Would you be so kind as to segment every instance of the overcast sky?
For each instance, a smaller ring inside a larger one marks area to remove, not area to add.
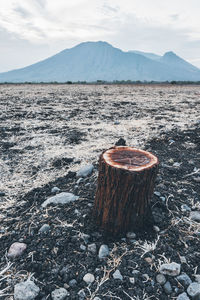
[[[200,0],[168,0],[166,1],[156,0],[44,0],[0,0],[0,72],[6,71],[11,69],[23,67],[48,57],[66,48],[70,48],[81,42],[88,41],[106,41],[123,50],[138,50],[157,53],[162,55],[168,51],[173,51],[178,55],[192,63],[200,68]]]

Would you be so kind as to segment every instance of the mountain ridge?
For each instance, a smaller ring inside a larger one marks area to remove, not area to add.
[[[109,81],[120,80],[130,80],[134,81],[138,80],[145,81],[170,81],[174,80],[181,81],[200,81],[200,69],[187,62],[170,50],[161,56],[151,53],[147,53],[135,50],[126,52],[114,47],[106,41],[99,41],[97,42],[84,42],[71,48],[65,49],[58,53],[48,58],[26,67],[9,71],[8,72],[0,73],[0,82],[50,82],[54,81],[61,82],[71,81],[75,82],[80,81],[93,82],[99,80]]]

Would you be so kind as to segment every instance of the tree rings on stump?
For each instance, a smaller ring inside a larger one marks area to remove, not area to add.
[[[93,215],[99,227],[107,232],[115,235],[129,231],[135,231],[144,230],[153,224],[150,202],[151,197],[153,193],[154,184],[158,169],[158,158],[149,152],[125,146],[121,146],[119,147],[114,147],[102,153],[99,160],[99,167],[98,184],[95,198],[95,202],[93,211]]]

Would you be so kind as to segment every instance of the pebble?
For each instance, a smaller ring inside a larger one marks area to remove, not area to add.
[[[15,285],[14,288],[14,299],[17,300],[32,300],[36,298],[39,293],[40,290],[38,286],[32,281],[28,279],[27,281],[21,282]]]
[[[81,176],[76,182],[77,186],[78,185],[83,181],[83,178]]]
[[[157,191],[155,191],[154,194],[155,195],[159,197],[161,196],[161,193]]]
[[[81,236],[81,237],[86,244],[88,243],[90,236],[91,235],[85,234],[83,233]]]
[[[94,282],[95,278],[93,274],[89,273],[88,273],[84,275],[83,280],[88,284],[90,284]]]
[[[194,275],[195,279],[195,281],[199,283],[200,285],[200,275],[199,274],[195,274],[197,275]]]
[[[95,167],[91,164],[87,164],[89,165],[84,166],[77,172],[76,176],[79,177],[85,177],[89,176],[92,172],[94,168]]]
[[[173,167],[180,167],[181,164],[177,162],[176,161],[173,165]]]
[[[166,282],[166,278],[163,274],[159,274],[156,276],[156,280],[160,285],[164,285]]]
[[[64,192],[61,193],[49,198],[42,203],[42,207],[45,208],[47,205],[52,204],[67,204],[71,202],[73,202],[79,198],[80,197],[73,195],[75,194]]]
[[[191,283],[188,287],[187,290],[188,295],[192,297],[193,298],[191,299],[200,300],[200,284],[196,282]]]
[[[100,247],[98,255],[99,259],[101,259],[107,257],[109,254],[109,249],[107,245],[101,245],[101,247]]]
[[[4,192],[0,192],[0,197],[6,196],[5,195],[5,193]]]
[[[49,232],[50,228],[51,227],[47,224],[43,224],[41,228],[39,229],[39,233],[45,233]]]
[[[88,251],[94,254],[96,254],[97,248],[95,243],[91,243],[93,244],[89,244],[88,247]]]
[[[86,246],[82,244],[81,243],[80,248],[83,252],[84,251],[86,250]]]
[[[119,125],[121,123],[119,121],[115,121],[114,124],[115,125]]]
[[[171,294],[172,293],[172,289],[171,285],[169,281],[167,281],[164,285],[163,287],[166,294]]]
[[[190,219],[197,222],[200,222],[200,211],[192,211],[190,214]]]
[[[16,242],[14,243],[10,246],[10,247],[8,251],[8,257],[10,258],[14,258],[22,255],[25,250],[26,250],[27,246],[25,243],[22,243]]]
[[[85,299],[86,297],[86,295],[83,289],[78,292],[79,298],[80,299]]]
[[[102,299],[98,297],[94,297],[94,299],[92,300],[100,300]]]
[[[192,282],[192,281],[188,275],[186,274],[182,274],[178,276],[177,275],[177,279],[184,287],[188,287]]]
[[[57,288],[59,289],[55,289],[54,292],[53,290],[51,294],[52,300],[63,300],[68,296],[70,295],[68,291],[64,288]]]
[[[190,299],[185,292],[180,294],[179,295],[177,298],[177,300],[190,300]]]
[[[181,206],[181,211],[184,212],[191,211],[191,209],[188,205],[184,204],[182,205]]]
[[[122,281],[123,280],[123,276],[121,274],[119,270],[116,270],[113,274],[113,278],[116,279],[118,279]]]
[[[154,231],[156,232],[160,232],[160,228],[157,226],[153,226]]]
[[[73,279],[69,281],[69,286],[72,287],[76,286],[77,285],[77,281],[74,279]]]
[[[160,266],[160,270],[159,270],[161,274],[172,276],[176,276],[180,274],[181,265],[174,262],[167,264],[163,264]]]
[[[133,232],[128,232],[126,235],[127,238],[130,239],[135,239],[136,238],[136,234]]]
[[[187,260],[186,260],[185,256],[180,256],[180,259],[181,263],[187,263]]]
[[[54,187],[51,189],[51,193],[56,193],[60,192],[60,188],[56,187]]]
[[[135,284],[135,278],[134,277],[130,277],[129,280],[131,284]]]

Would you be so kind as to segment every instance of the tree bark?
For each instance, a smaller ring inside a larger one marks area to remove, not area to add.
[[[135,231],[144,230],[153,224],[150,202],[151,197],[153,193],[155,179],[157,174],[159,163],[157,157],[149,152],[129,147],[123,146],[121,147],[114,147],[102,153],[99,160],[99,168],[98,183],[93,211],[93,215],[96,222],[99,227],[108,233],[115,235],[129,231]]]

